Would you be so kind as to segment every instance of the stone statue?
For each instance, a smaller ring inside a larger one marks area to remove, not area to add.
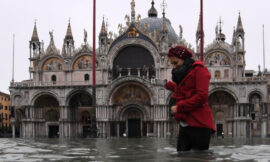
[[[119,31],[119,35],[121,35],[123,32],[123,28],[122,24],[119,24],[118,27]]]
[[[137,17],[137,22],[140,22],[141,18],[141,17],[140,13]]]
[[[180,32],[179,35],[180,41],[182,39],[183,35],[183,29],[181,25],[179,25]]]
[[[87,32],[84,28],[84,41],[86,45],[87,39]]]
[[[49,33],[51,41],[53,38],[53,31],[51,31]]]

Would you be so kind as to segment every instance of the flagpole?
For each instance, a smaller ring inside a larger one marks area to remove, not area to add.
[[[14,57],[15,53],[14,55],[15,51],[15,34],[13,34],[13,52],[12,65],[12,83],[14,83]]]
[[[264,31],[264,23],[262,27],[263,29],[263,74],[265,70],[265,44]]]
[[[200,29],[201,33],[199,34],[201,34],[200,45],[200,55],[201,53],[200,59],[201,61],[205,60],[203,59],[204,45],[204,39],[203,24],[203,0],[201,0],[200,11],[201,12],[200,15],[201,16],[200,19],[201,20],[200,25]]]
[[[96,114],[95,115],[96,111],[96,0],[93,0],[93,50],[92,67],[92,71],[93,77],[91,78],[93,78],[92,87],[93,103],[92,101],[93,108],[93,112],[95,116]]]

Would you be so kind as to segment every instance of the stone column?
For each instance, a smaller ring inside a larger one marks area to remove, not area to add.
[[[119,134],[120,130],[119,121],[118,123],[117,121],[117,137],[120,137],[120,132]]]
[[[261,128],[261,137],[264,138],[267,136],[267,122],[266,124],[267,120],[263,119],[262,121]]]
[[[131,74],[131,68],[127,68],[128,72],[128,76],[132,75]]]
[[[146,79],[149,79],[149,67],[147,67],[147,70]]]
[[[10,120],[12,127],[12,137],[15,138],[15,120],[13,116]]]
[[[137,75],[138,73],[138,77],[140,77],[140,69],[142,68],[137,68],[137,73],[138,71]]]
[[[150,127],[149,124],[151,123],[147,122],[146,126],[147,124],[147,131],[146,136],[148,136],[150,131]]]

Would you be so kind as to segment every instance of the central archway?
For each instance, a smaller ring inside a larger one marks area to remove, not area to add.
[[[219,90],[221,91],[216,91],[209,95],[209,104],[212,111],[217,130],[217,136],[223,136],[223,132],[225,136],[233,136],[233,122],[225,119],[232,119],[234,116],[234,111],[237,107],[235,98],[229,93],[225,91],[223,91]]]
[[[125,124],[126,130],[124,133],[130,138],[138,138],[142,136],[143,132],[142,133],[143,127],[144,113],[139,109],[133,105],[129,105],[127,109],[124,110],[121,116],[122,122],[126,123]],[[124,130],[122,129],[120,128],[120,130]]]

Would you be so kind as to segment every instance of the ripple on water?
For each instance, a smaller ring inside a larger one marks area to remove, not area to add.
[[[140,161],[154,162],[159,161],[163,162],[186,161],[252,161],[265,162],[270,160],[270,139],[263,139],[263,141],[258,140],[252,141],[244,140],[242,145],[236,144],[222,140],[213,141],[215,145],[211,145],[210,150],[202,152],[198,151],[192,151],[181,153],[176,152],[176,139],[160,139],[156,138],[142,139],[134,139],[130,140],[126,138],[124,139],[119,138],[114,140],[108,139],[94,139],[86,141],[83,139],[63,139],[59,140],[43,139],[33,139],[35,140],[27,139],[0,139],[0,161],[8,161],[12,162],[19,161],[77,161],[110,161],[114,162],[123,161],[125,162]]]

